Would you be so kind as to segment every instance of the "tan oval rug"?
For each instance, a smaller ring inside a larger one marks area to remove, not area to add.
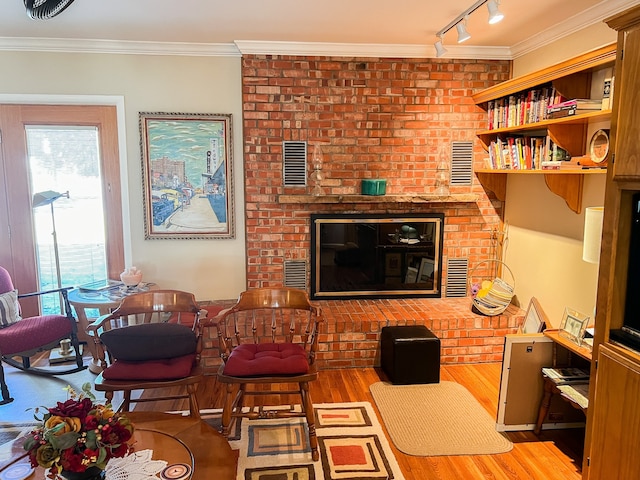
[[[442,382],[438,384],[410,385],[395,385],[385,382],[377,382],[369,387],[392,441],[399,450],[407,454],[417,456],[462,455],[475,455],[504,453],[513,449],[513,444],[502,434],[496,431],[494,419],[490,415],[465,387],[454,382]]]

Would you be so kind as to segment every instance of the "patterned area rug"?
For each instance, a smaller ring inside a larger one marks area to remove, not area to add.
[[[311,459],[306,423],[303,418],[246,420],[236,422],[236,427],[230,438],[232,448],[239,450],[239,459],[237,480],[351,480],[404,479],[371,405],[367,402],[349,403],[315,404],[316,428],[319,444],[320,460],[314,463]],[[217,428],[220,421],[220,410],[204,410],[202,418]]]

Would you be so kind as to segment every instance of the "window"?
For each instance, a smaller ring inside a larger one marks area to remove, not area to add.
[[[3,192],[0,196],[0,222],[5,228],[0,229],[0,263],[9,269],[19,291],[33,291],[57,283],[52,238],[54,220],[60,251],[60,266],[63,285],[77,285],[98,277],[117,278],[124,267],[120,178],[115,107],[96,106],[0,105],[0,130],[2,134],[0,153],[0,182]],[[69,191],[69,199],[63,196],[34,209],[33,194],[52,191],[61,194]],[[38,305],[34,303],[26,308],[37,314]],[[80,210],[90,211],[87,219],[81,219]],[[73,252],[75,258],[61,255],[63,250]]]

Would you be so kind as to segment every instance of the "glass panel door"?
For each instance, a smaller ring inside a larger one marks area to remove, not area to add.
[[[104,215],[98,129],[93,126],[25,126],[35,234],[39,284],[41,291],[62,286],[75,286],[107,278],[107,269],[105,243]],[[51,297],[41,307],[44,314],[59,312],[60,306],[58,297]]]

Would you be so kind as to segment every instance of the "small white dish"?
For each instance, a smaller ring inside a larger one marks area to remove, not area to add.
[[[19,463],[10,466],[3,470],[0,474],[0,480],[23,480],[30,476],[34,469],[30,464],[26,463]]]

